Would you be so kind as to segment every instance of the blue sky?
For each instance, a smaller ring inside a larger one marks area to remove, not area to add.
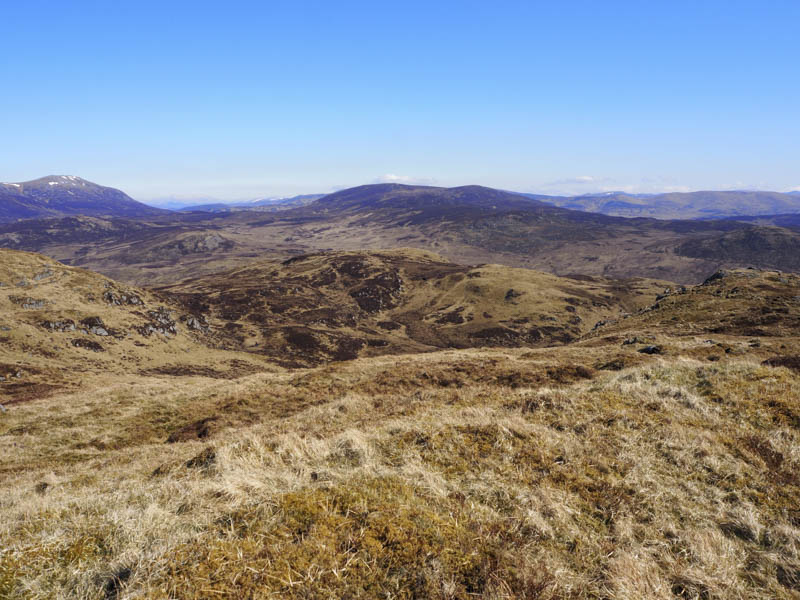
[[[448,186],[474,183],[524,191],[576,193],[614,189],[641,191],[748,188],[787,190],[800,186],[800,1],[538,2],[37,2],[3,3],[0,14],[0,181],[21,181],[48,174],[72,174],[123,189],[139,200],[168,197],[233,199],[324,191],[378,181],[422,182]]]

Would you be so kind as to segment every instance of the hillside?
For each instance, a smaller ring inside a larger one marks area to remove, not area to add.
[[[376,252],[332,252],[296,257],[280,262],[261,262],[236,270],[188,280],[159,290],[200,306],[210,322],[224,323],[224,331],[234,335],[241,347],[270,356],[283,364],[306,365],[333,359],[340,360],[387,353],[427,352],[435,349],[483,346],[530,347],[561,345],[577,339],[599,321],[614,318],[647,305],[664,287],[665,283],[648,280],[611,281],[598,278],[568,279],[528,270],[492,265],[473,267],[453,264],[434,254],[413,250],[397,250]]]
[[[246,268],[196,279],[155,291],[124,285],[88,271],[65,266],[39,255],[0,249],[0,340],[0,373],[6,383],[1,389],[7,401],[18,402],[79,384],[85,374],[107,375],[165,373],[223,376],[231,367],[204,368],[207,363],[230,364],[234,374],[262,369],[267,359],[271,364],[296,367],[367,356],[482,346],[535,347],[564,344],[579,337],[599,320],[615,318],[649,304],[664,284],[653,281],[572,280],[489,264],[473,270],[418,251],[394,251],[366,253],[329,253],[278,262],[260,262]]]
[[[0,183],[0,223],[28,219],[74,215],[132,217],[152,217],[166,212],[149,206],[134,200],[119,190],[98,185],[75,176],[48,176],[39,179],[18,183]]]
[[[794,274],[746,269],[728,271],[719,271],[698,286],[670,288],[658,295],[655,303],[619,319],[614,319],[595,329],[589,337],[605,336],[610,334],[619,335],[629,332],[633,335],[654,335],[667,332],[672,337],[718,334],[743,337],[751,336],[757,343],[760,336],[795,339],[800,329],[800,276]]]
[[[732,217],[733,220],[761,225],[795,229],[800,229],[800,214],[770,214],[765,215],[741,216]],[[799,197],[800,193],[794,193]]]
[[[766,227],[754,227],[749,229],[739,230],[712,237],[700,237],[684,242],[676,248],[676,253],[686,256],[724,261],[742,265],[748,264],[757,256],[757,265],[762,268],[772,268],[800,272],[800,255],[797,244],[798,240],[796,232],[791,230]]]
[[[85,267],[133,284],[168,285],[180,280],[244,266],[255,258],[282,260],[293,256],[329,250],[356,251],[366,248],[418,248],[436,253],[461,265],[489,263],[539,270],[557,275],[615,278],[647,277],[685,284],[700,282],[718,269],[752,266],[790,271],[798,268],[793,253],[784,251],[800,241],[800,231],[742,223],[733,220],[709,221],[630,219],[562,209],[506,192],[475,186],[451,188],[381,184],[343,190],[299,207],[269,212],[252,211],[171,213],[144,219],[104,219],[76,217],[24,221],[0,226],[0,245],[8,248],[41,252],[73,265]]]
[[[800,199],[796,194],[761,191],[697,191],[698,192],[650,194],[629,194],[622,192],[611,192],[568,197],[548,197],[526,194],[525,196],[536,198],[553,205],[571,209],[631,218],[641,217],[663,219],[716,219],[757,214],[770,215],[789,213],[800,213]]]
[[[121,374],[133,377],[172,368],[177,356],[186,364],[201,365],[211,363],[223,364],[233,374],[265,369],[264,361],[243,353],[218,351],[208,334],[208,326],[203,317],[170,297],[115,282],[95,273],[65,266],[39,255],[0,249],[0,387],[1,404],[21,402],[48,396],[61,391],[83,388],[88,377],[95,386],[101,381],[116,381]],[[198,367],[194,370],[213,374],[215,370]]]
[[[280,262],[261,262],[157,291],[139,289],[32,254],[0,251],[3,378],[0,421],[0,598],[433,598],[651,599],[735,598],[788,600],[800,596],[800,337],[800,276],[744,269],[716,274],[701,285],[664,290],[654,281],[569,280],[492,265],[466,268],[427,253],[406,250],[317,254]],[[350,331],[388,345],[367,345],[353,360],[267,341],[278,326],[291,336],[298,323],[313,337]],[[433,347],[428,341],[459,346],[476,329],[554,326],[572,338],[485,338],[478,348]],[[307,352],[319,366],[287,369]],[[415,310],[416,332],[402,318]]]
[[[178,209],[183,212],[229,212],[243,210],[247,210],[268,212],[288,209],[306,205],[324,196],[324,194],[306,194],[296,196],[281,198],[266,198],[243,202],[232,202],[224,203],[220,202],[183,206]]]

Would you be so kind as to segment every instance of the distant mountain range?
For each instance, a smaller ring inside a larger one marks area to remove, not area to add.
[[[16,183],[0,183],[0,223],[24,219],[71,216],[120,217],[127,218],[150,217],[171,211],[225,213],[251,210],[269,212],[306,206],[324,198],[326,203],[346,201],[357,190],[368,188],[372,194],[389,184],[356,187],[330,194],[307,194],[282,198],[264,198],[238,202],[198,201],[187,206],[186,201],[164,200],[153,206],[136,201],[120,190],[95,184],[76,176],[46,176],[32,181]],[[751,221],[757,216],[800,214],[800,191],[784,193],[760,191],[701,191],[684,193],[630,194],[619,190],[575,196],[560,196],[512,192],[507,194],[533,202],[574,210],[628,218],[681,219],[720,219],[741,217]],[[479,186],[464,186],[456,188],[439,188],[413,185],[415,202],[426,202],[424,190],[459,190],[457,204],[469,196],[469,190],[480,190],[479,195],[483,200],[503,192]],[[437,204],[446,199],[440,192],[435,192]]]
[[[121,191],[113,188],[101,186],[75,176],[64,175],[45,177],[31,181],[16,183],[0,183],[0,222],[12,222],[22,219],[57,217],[76,215],[125,217],[129,218],[158,216],[166,211],[137,202]]]
[[[767,215],[800,213],[800,192],[783,193],[762,191],[695,191],[697,192],[650,194],[630,194],[623,192],[608,192],[567,197],[532,194],[523,194],[524,196],[564,208],[624,217],[644,217],[662,219],[711,219],[753,215]]]
[[[105,218],[74,216],[50,219],[30,219],[0,226],[0,246],[46,253],[66,263],[89,268],[119,279],[146,285],[167,284],[183,279],[239,266],[257,257],[283,259],[300,254],[329,250],[413,248],[433,251],[459,264],[493,263],[540,270],[564,276],[649,277],[686,284],[701,281],[718,269],[749,266],[800,272],[800,233],[785,216],[776,222],[760,216],[751,224],[734,220],[661,220],[649,218],[624,218],[557,207],[536,198],[479,186],[447,188],[393,184],[375,184],[343,190],[296,207],[271,210],[267,207],[216,212],[165,212],[150,218]]]
[[[221,202],[184,206],[176,209],[183,212],[230,212],[240,210],[260,210],[264,211],[279,210],[303,206],[325,196],[325,194],[307,194],[290,197],[280,198],[267,198],[247,201],[227,203]]]
[[[682,193],[632,194],[620,191],[610,191],[576,196],[558,196],[511,192],[526,198],[562,208],[629,218],[684,219],[711,219],[743,217],[754,215],[800,214],[800,191],[784,193],[759,191],[702,191]],[[259,200],[228,203],[216,202],[203,203],[187,206],[168,206],[173,209],[182,211],[225,212],[256,209],[278,210],[303,206],[325,196],[324,194],[309,194],[287,198],[270,198]],[[341,201],[341,196],[334,192],[328,196]],[[465,189],[477,186],[464,186],[456,189]]]

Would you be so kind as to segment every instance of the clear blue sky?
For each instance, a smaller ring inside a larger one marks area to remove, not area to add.
[[[171,196],[237,198],[323,191],[382,180],[417,181],[446,185],[476,183],[516,190],[574,193],[611,189],[643,191],[745,187],[784,190],[800,187],[800,1],[524,2],[54,2],[4,2],[0,16],[0,181],[20,181],[48,174],[73,174],[123,189],[140,200]]]

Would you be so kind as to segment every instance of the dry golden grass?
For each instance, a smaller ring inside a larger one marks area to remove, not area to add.
[[[658,305],[599,328],[578,342],[555,348],[467,349],[370,357],[305,369],[280,369],[251,354],[217,348],[201,335],[183,330],[172,336],[103,335],[104,353],[91,353],[64,343],[63,337],[91,335],[47,331],[40,320],[100,316],[109,328],[130,333],[147,318],[141,307],[98,302],[105,290],[125,291],[101,276],[62,266],[35,255],[4,252],[0,270],[1,338],[0,367],[25,373],[0,385],[6,407],[0,414],[0,598],[339,598],[746,599],[800,598],[800,356],[797,332],[800,280],[778,274],[739,272],[705,286],[661,299]],[[571,282],[485,265],[478,276],[440,277],[441,289],[428,280],[414,281],[409,309],[439,312],[463,304],[463,314],[476,314],[493,305],[503,321],[528,311],[533,321],[569,304],[588,319],[612,297],[634,304],[653,284],[618,289],[608,282]],[[140,290],[148,309],[168,303],[163,296]],[[46,300],[45,308],[26,308],[11,296]],[[325,271],[316,258],[292,268]],[[23,383],[53,386],[9,395]],[[510,286],[525,293],[508,304],[505,297]]]
[[[22,402],[62,390],[82,389],[90,382],[92,387],[124,377],[183,366],[193,365],[196,373],[222,377],[264,370],[279,370],[257,355],[221,349],[212,336],[188,327],[184,320],[192,314],[190,309],[165,296],[124,285],[92,272],[65,266],[41,255],[0,249],[0,378],[0,404]],[[139,329],[155,322],[152,314],[160,310],[175,322],[176,332],[142,334]],[[85,319],[96,319],[106,333],[99,335],[91,331]],[[59,328],[48,327],[46,323],[56,323]],[[108,302],[113,297],[121,303]]]
[[[788,369],[765,367],[744,356],[712,363],[686,358],[647,358],[645,364],[617,372],[592,371],[609,347],[498,351],[478,350],[367,359],[290,373],[252,375],[230,383],[203,379],[124,381],[115,386],[20,405],[1,416],[3,485],[0,489],[0,597],[17,598],[469,598],[796,598],[800,592],[800,378]],[[216,410],[224,419],[208,438],[164,444],[170,432]],[[117,438],[91,442],[114,430]]]

